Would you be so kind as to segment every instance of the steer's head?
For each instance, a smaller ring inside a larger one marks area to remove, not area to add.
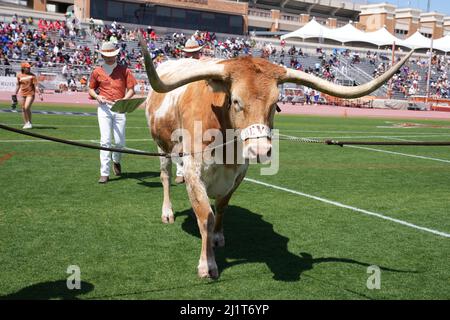
[[[394,75],[413,53],[412,51],[394,66],[381,76],[365,84],[354,87],[349,87],[337,85],[307,73],[275,65],[264,59],[248,57],[217,61],[204,61],[192,60],[186,61],[188,72],[178,72],[170,76],[170,80],[162,81],[155,69],[147,49],[145,41],[140,37],[141,46],[145,61],[146,70],[151,86],[156,92],[165,93],[192,82],[203,80],[215,80],[223,83],[229,98],[228,106],[231,126],[239,131],[244,145],[243,152],[244,158],[253,160],[270,157],[272,147],[271,134],[278,95],[278,85],[288,82],[304,85],[330,95],[343,98],[358,98],[369,94],[381,86]]]
[[[272,143],[272,133],[274,117],[279,93],[278,86],[278,81],[286,72],[284,68],[273,64],[264,59],[248,57],[228,60],[219,63],[224,65],[228,80],[229,96],[229,117],[232,127],[237,130],[240,137],[243,143],[243,158],[251,160],[256,160],[259,162],[267,160],[271,157]]]

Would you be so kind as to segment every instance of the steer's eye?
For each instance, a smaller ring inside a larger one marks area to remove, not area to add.
[[[234,108],[237,112],[241,111],[243,109],[242,106],[242,105],[238,99],[232,99],[232,104]]]

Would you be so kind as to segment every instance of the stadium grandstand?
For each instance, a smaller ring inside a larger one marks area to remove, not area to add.
[[[347,44],[319,39],[291,39],[281,40],[280,37],[303,27],[312,21],[331,29],[339,28],[350,24],[364,33],[383,29],[399,39],[406,39],[418,32],[426,38],[440,39],[450,33],[450,17],[434,12],[424,12],[411,8],[401,8],[388,4],[367,4],[363,1],[305,0],[254,0],[246,1],[204,0],[151,0],[147,1],[83,0],[46,1],[0,0],[0,81],[3,91],[14,91],[15,75],[20,70],[20,62],[25,61],[32,63],[34,72],[38,74],[42,88],[47,92],[85,92],[89,75],[99,58],[95,51],[104,40],[114,41],[121,50],[120,63],[128,65],[136,74],[140,81],[138,91],[143,94],[148,90],[141,53],[137,40],[137,33],[143,31],[156,64],[181,57],[181,50],[187,40],[192,37],[204,47],[204,55],[221,58],[230,58],[242,55],[250,55],[267,58],[275,63],[312,73],[331,81],[346,85],[355,85],[364,83],[383,73],[395,59],[399,59],[409,48],[395,46],[396,54],[392,54],[392,46],[376,46],[360,43]],[[426,46],[414,56],[389,83],[372,94],[384,101],[398,101],[399,108],[427,108],[422,102],[427,101],[429,96],[439,101],[450,98],[450,84],[448,80],[449,61],[446,52],[429,50]],[[294,103],[345,103],[304,88],[289,87],[282,90],[280,101]],[[368,102],[362,101],[357,106],[365,106]]]

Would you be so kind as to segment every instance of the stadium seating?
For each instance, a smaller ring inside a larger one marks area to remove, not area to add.
[[[217,35],[216,40],[208,42],[206,48],[210,48],[209,52],[216,57],[225,58],[248,54],[258,57],[265,57],[275,63],[290,67],[295,67],[344,85],[352,85],[364,83],[371,80],[390,65],[390,51],[378,51],[376,58],[367,58],[368,48],[353,48],[349,50],[338,46],[334,48],[329,46],[318,50],[317,46],[312,43],[297,45],[302,48],[303,54],[288,55],[290,48],[288,44],[282,49],[277,39],[269,38],[251,42],[251,39],[242,39]],[[64,36],[64,47],[59,51],[65,56],[74,61],[56,61],[50,50],[62,37],[59,30],[51,30],[46,32],[46,45],[44,49],[37,47],[37,52],[27,56],[21,52],[14,54],[8,51],[4,52],[6,44],[2,42],[0,60],[7,56],[10,65],[0,64],[0,75],[12,75],[19,70],[20,62],[27,59],[34,63],[34,71],[40,74],[57,74],[60,81],[75,82],[78,89],[81,76],[89,76],[97,60],[95,52],[100,42],[108,39],[113,34],[123,34],[122,39],[118,40],[118,46],[125,48],[120,60],[136,72],[138,78],[145,80],[139,46],[135,36],[131,36],[120,24],[115,24],[112,30],[113,23],[93,30],[88,24],[71,26],[77,33],[68,34],[68,27]],[[409,62],[393,80],[391,98],[396,99],[407,99],[411,94],[410,89],[415,79],[417,89],[413,91],[416,96],[426,95],[427,77],[428,69],[425,64],[419,66],[415,60]],[[171,34],[165,33],[158,36],[151,41],[150,48],[155,57],[163,55],[163,59],[171,59],[180,56],[176,46],[184,44],[185,39],[192,35],[187,33],[183,40],[173,39]],[[447,75],[449,64],[446,58],[440,57],[442,66],[439,71],[435,64],[432,69],[431,86],[430,94],[447,99],[450,87],[447,80]],[[22,32],[33,32],[39,27],[36,20],[31,24],[21,24]],[[390,88],[386,85],[372,94],[378,96],[388,96]],[[203,43],[205,39],[205,34],[198,31],[195,35],[197,40]],[[12,21],[12,17],[4,18],[6,25]],[[37,58],[40,49],[47,52]],[[68,72],[64,72],[64,65],[69,65]],[[419,59],[426,60],[426,56],[422,55]],[[292,65],[291,60],[295,60],[296,65]],[[23,17],[15,17],[20,21]],[[58,89],[56,85],[50,89]],[[147,26],[141,26],[143,31]],[[385,67],[379,67],[383,62]],[[4,29],[2,35],[6,34]]]

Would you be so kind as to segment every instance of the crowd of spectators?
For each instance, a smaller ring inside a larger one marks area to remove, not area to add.
[[[143,57],[136,42],[139,31],[147,41],[149,50],[156,65],[168,59],[176,59],[182,57],[182,48],[189,38],[196,40],[203,48],[202,55],[220,58],[231,58],[244,55],[254,55],[259,51],[262,58],[269,59],[275,63],[316,75],[329,81],[336,81],[336,68],[345,73],[347,64],[341,64],[342,57],[355,66],[365,61],[374,67],[372,76],[376,77],[385,72],[390,66],[390,58],[377,52],[367,51],[364,57],[360,53],[345,49],[335,49],[327,53],[319,46],[314,53],[310,53],[316,61],[306,66],[302,64],[309,55],[295,45],[287,48],[284,40],[278,46],[270,43],[257,43],[253,40],[240,37],[231,37],[221,40],[213,33],[198,30],[192,34],[174,33],[159,35],[151,26],[139,29],[129,29],[115,21],[109,25],[97,26],[92,18],[89,23],[89,32],[81,27],[79,21],[72,15],[68,15],[64,21],[39,19],[35,22],[32,17],[25,18],[14,15],[10,23],[0,22],[0,59],[4,76],[15,75],[12,65],[26,60],[36,68],[43,70],[56,67],[67,82],[67,88],[85,87],[85,78],[91,73],[92,69],[100,60],[95,51],[103,41],[111,41],[121,48],[118,63],[125,65],[139,73],[144,71]],[[426,80],[429,58],[411,59],[393,78],[391,83],[393,90],[407,96],[411,96],[423,93],[423,84]],[[430,86],[432,95],[444,98],[450,98],[450,85],[447,72],[450,66],[450,58],[433,55],[432,60],[433,65]],[[89,47],[88,43],[95,43],[93,50]]]
[[[398,73],[393,76],[391,84],[393,91],[401,93],[403,96],[408,97],[426,94],[426,85],[428,81],[429,62],[431,58],[411,58],[409,62],[402,67]],[[431,59],[430,90],[429,95],[436,98],[450,98],[450,83],[448,79],[448,71],[450,67],[450,58],[433,54]],[[385,62],[381,62],[374,71],[373,76],[375,77],[380,75],[386,71],[390,66],[390,63]]]
[[[12,62],[18,64],[18,62],[27,61],[37,68],[49,68],[57,66],[68,65],[70,69],[74,69],[76,66],[87,71],[93,63],[90,50],[88,46],[77,45],[77,41],[86,36],[78,26],[79,24],[75,18],[64,21],[49,21],[41,19],[36,23],[31,17],[18,19],[17,15],[13,15],[11,23],[0,22],[0,58],[1,64],[4,65],[4,75],[14,75],[15,73],[11,67]],[[74,74],[78,74],[81,70],[77,70]]]

